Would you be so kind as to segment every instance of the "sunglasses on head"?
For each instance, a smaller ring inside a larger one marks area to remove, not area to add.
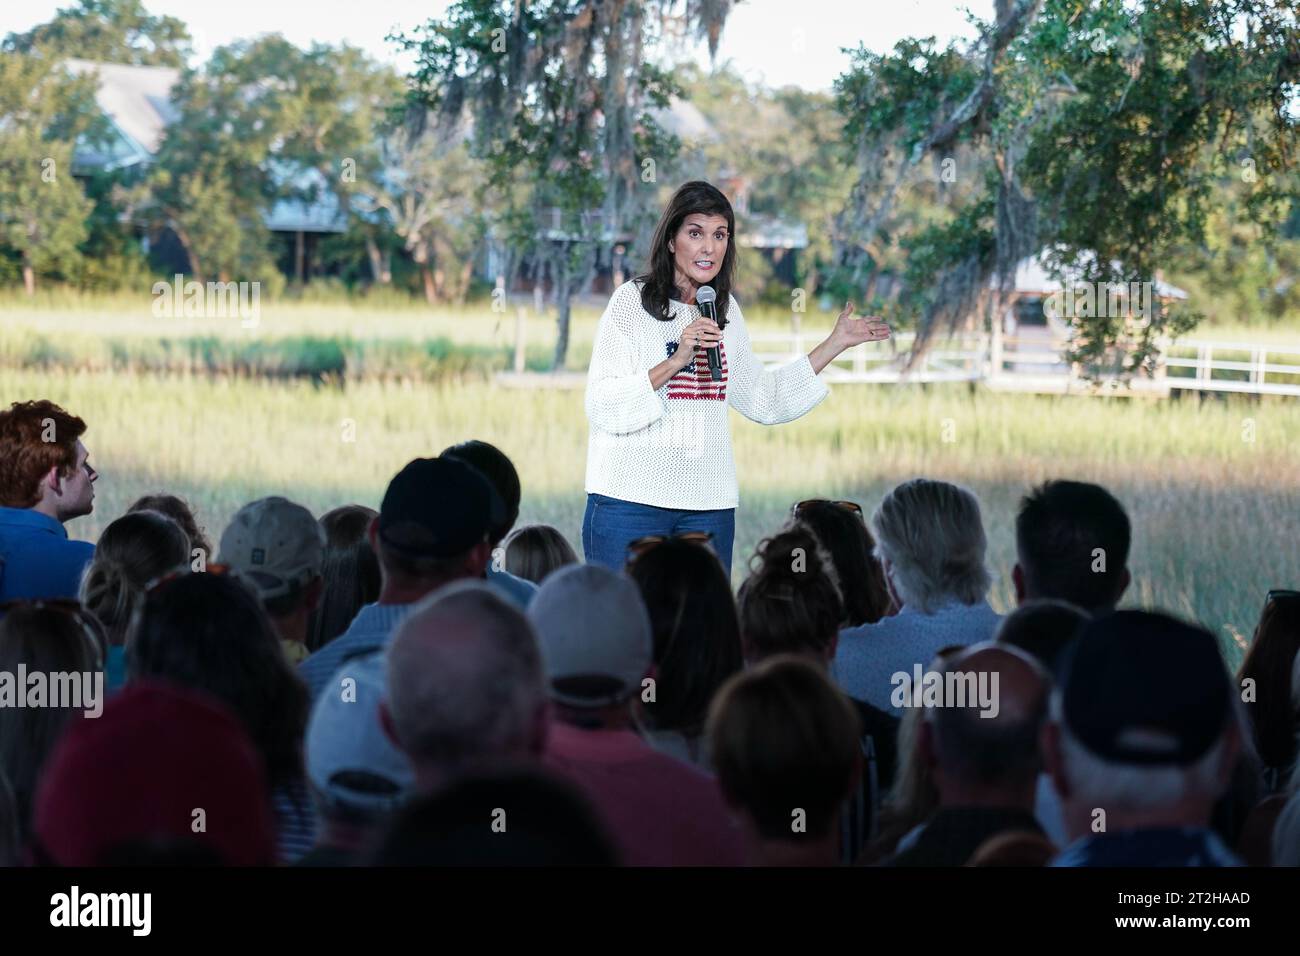
[[[1300,591],[1288,589],[1274,589],[1267,592],[1266,604],[1272,603],[1276,601],[1291,600],[1295,600],[1300,599]]]
[[[793,517],[798,518],[806,508],[817,505],[832,505],[848,511],[854,514],[860,519],[865,520],[861,506],[854,502],[845,500],[813,499],[808,499],[796,503],[792,509]]]
[[[671,535],[649,535],[638,538],[629,543],[627,549],[630,555],[634,558],[641,556],[655,547],[669,541],[681,541],[704,545],[710,544],[713,537],[710,532],[700,531],[689,531]]]

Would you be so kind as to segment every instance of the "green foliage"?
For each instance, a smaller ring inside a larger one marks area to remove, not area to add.
[[[79,134],[98,134],[93,79],[71,77],[43,50],[31,55],[0,55],[0,243],[17,253],[29,292],[34,288],[35,273],[71,274],[80,262],[78,246],[86,236],[86,219],[92,207],[79,182],[72,175],[73,144]]]
[[[24,34],[10,34],[3,43],[3,49],[9,52],[30,53],[41,47],[58,55],[104,62],[154,66],[183,67],[190,52],[190,36],[183,22],[173,17],[150,15],[140,0],[80,0],[80,6],[61,9],[51,21],[38,25]]]

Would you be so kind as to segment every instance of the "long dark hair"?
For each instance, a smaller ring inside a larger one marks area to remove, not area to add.
[[[837,573],[845,607],[845,626],[852,627],[877,622],[890,614],[891,602],[880,563],[873,555],[875,542],[860,515],[829,501],[805,504],[799,511],[798,522],[809,528],[828,551]]]
[[[726,250],[720,269],[710,284],[717,294],[716,307],[719,326],[725,327],[729,300],[734,278],[736,255],[735,217],[731,205],[723,193],[711,184],[703,181],[692,181],[684,184],[675,192],[655,228],[651,245],[648,272],[636,277],[641,286],[642,305],[649,314],[662,321],[671,320],[669,299],[679,299],[681,293],[675,285],[674,257],[668,246],[687,216],[695,213],[722,216],[727,220],[728,238]]]
[[[1292,677],[1297,654],[1300,650],[1300,598],[1275,599],[1266,604],[1238,675],[1239,680],[1254,679],[1257,699],[1246,708],[1252,722],[1257,748],[1266,767],[1286,770],[1296,758],[1295,735],[1299,718],[1292,699]]]
[[[657,666],[660,690],[654,703],[643,705],[643,711],[655,730],[675,730],[692,737],[701,733],[713,695],[743,664],[737,611],[727,575],[715,553],[702,544],[670,540],[650,549],[632,561],[627,572],[640,588],[651,621],[653,636],[653,658]]]
[[[381,575],[378,560],[368,540],[367,531],[371,520],[377,516],[377,511],[360,505],[346,505],[332,510],[321,517],[319,522],[326,534],[326,545],[322,565],[323,592],[321,602],[312,616],[308,632],[307,644],[310,650],[317,650],[344,632],[362,607],[377,600],[381,587]]]
[[[285,658],[272,624],[257,597],[234,577],[225,574],[193,573],[165,582],[147,594],[132,623],[126,650],[128,679],[155,678],[204,691],[224,702],[240,719],[262,757],[271,789],[295,782],[302,777],[301,747],[307,721],[309,704],[307,690]]]

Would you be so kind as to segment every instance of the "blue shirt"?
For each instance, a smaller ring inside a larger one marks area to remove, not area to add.
[[[905,606],[894,616],[882,618],[879,622],[841,630],[831,675],[847,694],[901,718],[903,711],[891,702],[894,688],[893,675],[901,671],[912,678],[914,664],[926,668],[939,650],[950,645],[966,646],[991,639],[1001,618],[985,600],[966,606],[955,601],[940,607],[931,615]]]
[[[1191,827],[1183,828],[1170,827],[1132,830],[1094,834],[1076,840],[1049,864],[1054,867],[1218,867],[1241,866],[1241,862],[1211,830]]]
[[[63,525],[55,519],[34,510],[0,507],[0,600],[52,598],[77,598],[82,574],[94,555],[94,546],[88,542],[69,540]]]
[[[538,586],[532,582],[502,570],[494,570],[490,563],[486,570],[486,580],[514,603],[521,610],[526,610],[533,597],[537,592]]]
[[[383,604],[373,603],[362,607],[347,630],[304,660],[299,666],[299,674],[307,686],[313,701],[330,681],[343,663],[351,659],[386,647],[397,627],[415,605],[411,604]]]

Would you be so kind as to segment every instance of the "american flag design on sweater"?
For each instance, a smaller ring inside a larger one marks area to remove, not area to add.
[[[717,381],[712,380],[706,354],[698,351],[693,357],[692,361],[670,379],[667,384],[666,398],[700,399],[725,401],[728,376],[728,365],[725,349],[725,343],[720,342],[718,346],[721,363],[721,379]],[[673,341],[666,343],[667,356],[671,357],[678,348],[679,342]]]

